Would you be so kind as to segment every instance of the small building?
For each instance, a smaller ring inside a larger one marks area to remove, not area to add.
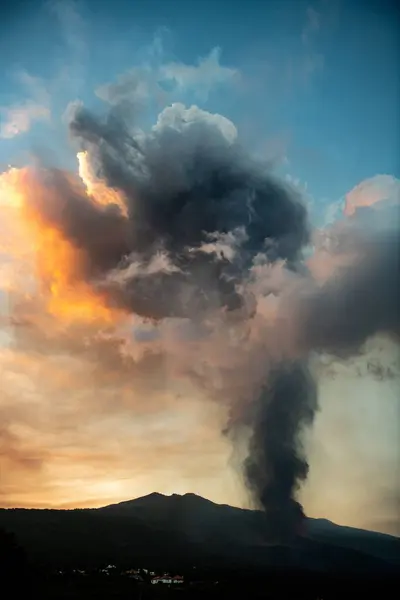
[[[125,576],[126,575],[130,575],[134,576],[136,575],[140,575],[140,571],[137,569],[132,569],[134,568],[124,571]]]
[[[184,583],[184,579],[183,577],[178,575],[174,576],[171,576],[167,574],[165,574],[161,576],[156,576],[151,579],[151,583],[154,584],[159,584],[159,583],[172,585],[170,584],[182,584]]]
[[[161,576],[156,576],[151,579],[151,583],[153,584],[157,584],[161,583],[164,584],[169,584],[172,582],[172,578],[169,575],[165,574]]]

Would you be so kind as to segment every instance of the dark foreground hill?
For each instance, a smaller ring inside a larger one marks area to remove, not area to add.
[[[295,570],[318,574],[346,574],[364,577],[393,575],[400,570],[400,540],[392,536],[339,526],[324,520],[307,519],[303,535],[287,545],[271,545],[265,538],[265,515],[260,512],[219,505],[192,494],[167,496],[152,494],[146,497],[97,509],[56,510],[0,509],[0,527],[13,533],[34,563],[54,568],[85,566],[90,567],[110,563],[126,566],[135,566],[188,569],[194,565],[219,569],[232,568],[281,571]]]

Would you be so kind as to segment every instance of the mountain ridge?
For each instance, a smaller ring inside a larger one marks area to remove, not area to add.
[[[21,544],[36,561],[45,564],[82,564],[83,560],[95,564],[106,562],[128,564],[134,561],[149,564],[171,562],[177,565],[203,563],[212,565],[233,564],[240,568],[246,566],[261,568],[296,568],[322,572],[337,572],[350,569],[361,573],[390,572],[400,567],[400,539],[394,536],[337,525],[324,519],[307,519],[304,533],[288,544],[272,543],[265,535],[266,516],[263,512],[218,504],[194,494],[174,495],[153,494],[97,508],[71,509],[0,509],[0,526],[16,535]]]
[[[261,509],[253,509],[234,506],[224,503],[219,503],[190,492],[183,494],[171,493],[173,494],[163,494],[158,492],[154,492],[146,495],[98,507],[89,509],[90,510],[101,510],[127,506],[125,507],[132,506],[139,502],[145,502],[150,501],[153,497],[160,499],[189,498],[194,499],[200,503],[207,503],[215,506],[243,512],[256,513],[262,513]],[[322,517],[306,517],[307,521],[323,524],[337,528],[347,529],[372,535],[385,536],[396,539],[400,539],[399,537],[395,535],[368,529],[364,529],[347,525],[340,524]],[[70,510],[84,510],[86,509],[72,509]]]
[[[99,507],[93,510],[112,510],[127,509],[135,507],[141,504],[146,504],[154,499],[160,502],[167,502],[176,501],[181,502],[185,500],[189,500],[197,503],[198,507],[203,506],[212,506],[218,509],[226,509],[232,512],[237,511],[237,514],[256,514],[263,515],[262,511],[258,509],[254,509],[244,508],[218,503],[198,495],[191,493],[166,495],[155,492],[138,498]],[[325,530],[334,530],[336,534],[340,533],[350,533],[365,536],[371,535],[387,539],[399,540],[398,536],[372,530],[358,528],[346,525],[338,524],[325,518],[306,517],[306,521],[313,529],[317,528],[321,528]]]

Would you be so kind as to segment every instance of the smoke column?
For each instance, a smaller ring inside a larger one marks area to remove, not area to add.
[[[53,231],[60,232],[74,250],[73,269],[68,272],[69,285],[86,285],[112,309],[142,317],[163,325],[173,319],[190,320],[195,331],[211,341],[197,353],[183,341],[174,358],[184,362],[183,372],[227,404],[231,411],[227,430],[234,435],[243,428],[250,429],[248,455],[244,465],[244,476],[258,506],[266,510],[266,530],[272,540],[287,540],[298,531],[304,515],[296,495],[309,470],[302,444],[303,429],[312,424],[317,406],[316,388],[307,363],[310,351],[323,349],[336,353],[357,352],[366,338],[380,331],[398,331],[398,315],[393,283],[397,277],[397,232],[392,228],[376,234],[359,219],[358,211],[337,233],[339,258],[347,261],[321,286],[314,280],[304,264],[303,249],[311,242],[306,210],[298,194],[274,178],[267,167],[251,158],[239,144],[235,127],[224,117],[174,103],[161,113],[156,124],[147,134],[134,126],[117,106],[107,116],[96,116],[78,104],[70,113],[70,132],[85,167],[103,187],[108,199],[104,206],[93,201],[87,188],[68,173],[47,168],[37,169],[38,191],[30,182],[28,208]],[[214,386],[202,368],[222,340],[217,376],[222,383]],[[264,300],[277,300],[278,309],[266,314]],[[240,333],[233,342],[231,332]]]
[[[245,462],[245,474],[250,488],[254,490],[260,506],[267,512],[266,525],[270,540],[290,541],[293,535],[302,532],[303,509],[294,496],[300,485],[307,478],[308,464],[302,448],[300,435],[303,427],[312,423],[317,406],[316,389],[306,363],[298,362],[290,364],[284,364],[272,370],[259,396],[252,407],[253,416],[248,458]]]
[[[243,324],[250,323],[253,309],[243,291],[252,266],[260,255],[270,265],[284,262],[286,270],[297,273],[302,261],[302,249],[310,240],[305,207],[296,192],[274,179],[265,165],[259,164],[244,152],[237,140],[237,133],[232,123],[223,117],[175,104],[162,112],[156,125],[146,134],[128,124],[123,115],[114,110],[107,117],[97,117],[78,105],[71,113],[70,132],[86,160],[86,168],[122,199],[122,203],[101,207],[90,201],[85,189],[63,172],[45,169],[38,172],[45,193],[31,194],[31,207],[49,225],[59,231],[79,251],[80,263],[74,274],[77,282],[84,280],[113,307],[157,321],[173,318],[187,318],[206,327],[211,315],[219,315],[223,323],[235,313]],[[275,524],[274,536],[294,529],[303,512],[294,497],[299,485],[306,478],[308,466],[299,441],[301,426],[311,423],[316,406],[315,391],[306,363],[273,365],[264,358],[258,385],[245,390],[240,402],[248,408],[238,410],[230,425],[233,430],[245,421],[253,430],[244,474],[258,505],[266,510]],[[228,405],[238,403],[234,398],[224,398]]]

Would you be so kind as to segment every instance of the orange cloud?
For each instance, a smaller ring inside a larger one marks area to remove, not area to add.
[[[400,197],[400,182],[394,177],[387,175],[379,175],[369,179],[365,180],[356,186],[346,195],[344,213],[347,217],[354,214],[357,208],[372,206],[384,200],[392,200],[399,201]]]

